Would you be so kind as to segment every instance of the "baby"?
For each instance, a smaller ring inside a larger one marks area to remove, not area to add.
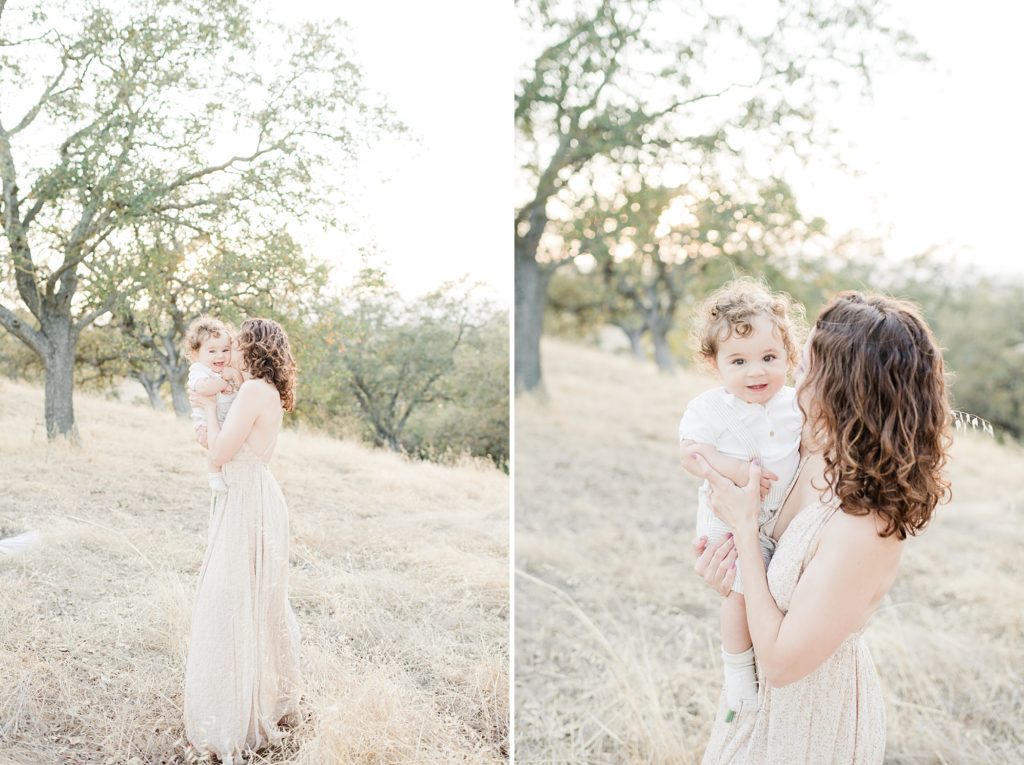
[[[799,466],[799,448],[803,420],[793,388],[785,385],[787,374],[800,358],[798,334],[803,325],[803,309],[786,295],[772,292],[750,279],[738,279],[724,285],[700,305],[696,313],[692,331],[699,358],[714,370],[722,385],[690,400],[678,428],[684,468],[700,477],[701,472],[692,455],[699,452],[713,467],[739,485],[747,484],[750,460],[759,460],[762,467],[762,506],[758,520],[761,528],[762,551],[766,567],[775,546],[768,534]],[[752,644],[746,618],[741,575],[738,566],[732,590],[721,606],[721,634],[728,719],[745,704],[757,707],[757,685]],[[697,532],[712,544],[731,531],[710,509],[706,480],[698,492]]]
[[[228,328],[221,321],[202,315],[192,322],[186,334],[185,343],[186,353],[191,362],[187,385],[190,390],[202,395],[217,395],[217,418],[222,422],[242,382],[242,376],[238,369],[231,366],[233,342]],[[214,492],[221,493],[228,491],[221,471],[208,462],[208,474],[210,487]],[[191,415],[194,426],[201,441],[206,427],[205,414],[201,407],[193,406]]]

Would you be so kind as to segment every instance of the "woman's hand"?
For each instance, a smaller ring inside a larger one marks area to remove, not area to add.
[[[196,440],[204,449],[208,449],[208,433],[205,426],[200,426],[195,429]]]
[[[760,508],[760,496],[762,472],[760,466],[755,463],[750,463],[748,481],[744,487],[739,487],[731,480],[717,471],[699,453],[692,456],[697,462],[701,474],[710,484],[709,502],[716,515],[723,521],[735,530],[751,527],[757,532],[757,518]]]
[[[736,574],[735,562],[737,557],[737,552],[731,535],[727,535],[713,545],[708,546],[706,537],[700,537],[694,540],[694,550],[697,560],[694,565],[695,572],[704,579],[708,585],[722,596],[726,596],[730,593]]]

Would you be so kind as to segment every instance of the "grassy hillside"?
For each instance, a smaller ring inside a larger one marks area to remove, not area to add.
[[[0,380],[0,538],[38,528],[43,542],[26,556],[0,558],[0,763],[185,763],[181,713],[185,654],[195,582],[205,547],[210,502],[201,450],[192,442],[190,424],[148,409],[87,396],[75,397],[83,447],[48,446],[42,426],[42,391]],[[289,503],[291,526],[290,596],[300,624],[305,718],[282,748],[265,751],[257,763],[502,763],[507,746],[508,482],[499,470],[471,465],[454,468],[406,461],[394,455],[313,435],[285,432],[271,466]]]
[[[650,365],[551,340],[543,347],[547,398],[518,397],[516,415],[516,759],[519,764],[546,762],[697,764],[706,744],[720,689],[718,599],[692,572],[697,481],[679,467],[674,434],[686,400],[715,383],[709,378],[688,374],[662,376]],[[888,722],[887,763],[983,763],[1024,761],[1024,588],[1019,569],[1024,542],[1024,450],[999,446],[992,438],[970,434],[957,437],[950,468],[954,497],[923,535],[908,542],[897,581],[866,632],[885,693]]]

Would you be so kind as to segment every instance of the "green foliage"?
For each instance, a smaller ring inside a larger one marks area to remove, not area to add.
[[[0,375],[9,379],[38,381],[42,379],[43,370],[39,357],[15,336],[0,328]]]
[[[578,267],[560,269],[552,275],[548,288],[545,322],[545,333],[553,335],[581,338],[593,333],[606,323],[619,325],[614,316],[616,295],[593,270],[583,271]]]
[[[133,348],[127,373],[144,383],[157,378],[169,385],[176,411],[184,417],[189,411],[184,389],[189,362],[182,344],[190,321],[202,314],[210,314],[236,326],[249,315],[278,319],[284,326],[299,325],[326,285],[328,268],[309,259],[285,231],[277,231],[255,240],[234,241],[221,236],[216,247],[205,237],[194,237],[186,242],[158,242],[148,249],[144,268],[137,274],[139,289],[121,297],[115,305],[110,331],[129,337]]]
[[[459,457],[464,454],[488,458],[507,473],[509,457],[509,340],[507,311],[492,313],[481,325],[467,327],[465,336],[454,356],[454,366],[445,385],[444,396],[433,404],[416,410],[409,421],[408,433],[411,447],[418,453],[431,459]]]
[[[944,353],[955,407],[992,422],[997,438],[1024,439],[1024,316],[1019,308],[1024,302],[1024,279],[971,276],[961,268],[932,254],[922,256],[888,275],[884,288],[893,295],[911,298],[920,305]]]
[[[459,284],[450,284],[419,299],[405,302],[386,282],[378,271],[366,270],[344,298],[326,301],[317,311],[318,319],[305,333],[306,344],[298,343],[302,382],[297,409],[299,419],[334,432],[347,433],[355,429],[373,444],[422,458],[446,460],[466,454],[489,458],[502,467],[508,466],[508,349],[507,316],[473,302],[469,293]]]

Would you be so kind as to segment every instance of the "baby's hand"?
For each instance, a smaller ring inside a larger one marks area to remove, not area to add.
[[[223,378],[227,384],[225,392],[229,392],[237,390],[239,388],[242,381],[242,376],[240,372],[232,367],[224,367],[222,374]]]
[[[763,468],[760,483],[760,499],[763,501],[770,491],[773,482],[778,480],[778,476],[771,471]]]

